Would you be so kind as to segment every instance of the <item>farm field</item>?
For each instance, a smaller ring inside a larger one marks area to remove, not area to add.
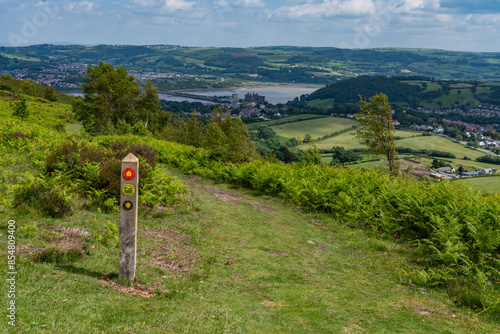
[[[325,149],[330,150],[334,146],[341,146],[347,149],[356,149],[365,148],[366,146],[362,144],[354,137],[354,131],[348,131],[350,132],[343,133],[337,136],[332,137],[321,140],[317,140],[316,143],[318,149]],[[407,138],[417,137],[421,136],[421,133],[409,131],[396,130],[395,136],[403,138],[395,142],[398,147],[400,145],[398,144]],[[308,145],[301,145],[300,148],[304,148]],[[316,138],[312,135],[313,139]]]
[[[315,100],[307,102],[308,106],[322,108],[326,108],[330,107],[334,105],[334,99],[332,98],[328,98],[330,99],[322,99],[324,100],[318,99]]]
[[[318,149],[322,149],[329,150],[334,146],[340,146],[346,149],[361,149],[367,147],[362,144],[353,136],[353,132],[351,131],[349,132],[343,133],[337,136],[318,141],[316,142]],[[306,148],[308,145],[302,145],[298,148]],[[313,138],[314,140],[314,135]]]
[[[421,136],[420,136],[403,139],[397,141],[396,143],[397,147],[408,148],[415,150],[425,149],[442,151],[449,152],[455,154],[458,158],[462,158],[466,156],[473,159],[486,154],[481,152],[480,152],[464,146],[464,145],[457,143],[450,139],[435,135],[431,136]]]
[[[500,176],[491,176],[489,177],[479,177],[457,181],[453,181],[456,182],[463,182],[467,184],[469,184],[475,189],[480,190],[486,192],[500,193]]]
[[[293,122],[302,121],[321,118],[325,118],[328,116],[320,115],[309,114],[306,114],[302,115],[296,115],[274,120],[267,121],[247,124],[247,128],[250,130],[254,130],[255,129],[260,125],[265,125],[270,126],[289,123]]]
[[[272,126],[277,135],[290,138],[294,138],[298,137],[303,138],[305,134],[310,134],[313,140],[318,141],[318,138],[356,125],[357,121],[345,118],[325,117],[327,118],[315,119],[298,122]]]

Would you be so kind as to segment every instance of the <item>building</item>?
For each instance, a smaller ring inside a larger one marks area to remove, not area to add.
[[[454,173],[455,171],[455,169],[451,167],[447,166],[443,167],[441,167],[437,169],[438,172],[443,173],[443,172]]]
[[[481,175],[481,172],[477,171],[473,171],[469,172],[462,172],[458,174],[460,178],[475,177]]]
[[[497,172],[497,170],[493,168],[486,168],[480,171],[481,175],[494,174],[498,173]]]
[[[261,104],[265,103],[265,96],[262,96],[256,93],[249,93],[245,94],[245,102]]]

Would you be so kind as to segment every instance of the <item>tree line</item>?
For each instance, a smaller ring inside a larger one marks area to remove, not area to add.
[[[74,101],[73,110],[78,120],[82,122],[85,130],[92,135],[102,135],[117,134],[122,135],[133,134],[145,136],[149,136],[199,147],[207,147],[223,158],[232,161],[244,161],[258,154],[249,137],[247,129],[240,118],[232,119],[230,114],[218,107],[212,110],[210,117],[202,120],[198,118],[196,110],[192,109],[191,116],[175,115],[171,112],[162,111],[156,87],[149,81],[142,88],[132,75],[128,75],[127,69],[121,66],[115,68],[110,64],[100,63],[95,66],[89,66],[85,74],[82,85],[84,97]]]

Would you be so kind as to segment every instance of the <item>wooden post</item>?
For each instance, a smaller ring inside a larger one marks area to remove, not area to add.
[[[138,202],[139,168],[139,159],[130,152],[122,161],[121,174],[120,218],[119,245],[119,278],[127,278],[131,280],[135,280],[137,245],[137,224]]]

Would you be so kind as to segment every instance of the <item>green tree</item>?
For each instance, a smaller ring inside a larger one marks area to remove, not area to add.
[[[54,87],[50,86],[45,89],[44,96],[45,99],[52,102],[57,102],[58,98],[56,93],[54,89]]]
[[[314,141],[310,141],[310,147],[306,150],[302,152],[302,158],[304,163],[307,164],[316,164],[318,165],[322,163],[322,158],[321,154]]]
[[[337,146],[332,148],[332,160],[330,164],[333,165],[343,165],[350,162],[361,160],[362,158],[360,155],[355,152],[351,150],[346,150],[344,149],[346,148]]]
[[[227,137],[221,129],[216,123],[209,123],[205,129],[204,134],[204,147],[212,149],[225,149],[227,145]]]
[[[197,112],[193,109],[191,113],[191,117],[183,124],[181,131],[181,143],[194,146],[199,148],[202,144],[203,125],[198,121]]]
[[[369,151],[374,154],[381,154],[385,155],[388,161],[389,171],[394,174],[398,174],[399,168],[397,161],[397,156],[395,140],[395,129],[392,122],[391,107],[388,101],[387,95],[380,93],[369,98],[368,101],[360,97],[360,101],[359,105],[360,111],[355,118],[360,122],[360,126],[355,132],[357,138],[363,142],[367,143]]]
[[[276,134],[274,130],[267,125],[263,124],[265,125],[259,125],[257,128],[258,134],[258,138],[266,140],[266,139],[270,139],[274,138]]]
[[[443,161],[438,159],[433,159],[431,166],[433,168],[437,169],[443,167],[447,166],[445,165],[447,164]]]
[[[139,97],[138,104],[138,110],[139,116],[146,129],[148,129],[149,124],[151,121],[155,121],[161,109],[160,101],[158,95],[158,91],[156,87],[149,81],[147,81],[144,88]]]
[[[146,83],[144,91],[132,75],[128,75],[127,69],[121,66],[115,68],[110,64],[105,64],[101,60],[97,66],[89,66],[84,76],[83,82],[81,86],[83,88],[84,98],[76,100],[73,104],[73,109],[78,120],[81,120],[86,130],[94,134],[106,134],[114,132],[119,120],[124,120],[127,124],[134,126],[141,121],[147,130],[151,121],[155,119],[160,109],[159,101],[156,89],[150,82]]]
[[[22,96],[21,100],[14,102],[10,103],[10,106],[12,110],[12,114],[13,116],[21,118],[21,120],[23,120],[29,117],[30,112],[29,112],[26,99]]]

